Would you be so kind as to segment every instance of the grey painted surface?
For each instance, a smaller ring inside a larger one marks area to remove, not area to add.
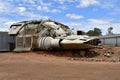
[[[118,40],[118,45],[120,45],[120,38],[118,38],[118,39],[117,42]]]
[[[116,35],[103,36],[99,37],[102,43],[102,44],[107,45],[116,46],[120,46],[120,35],[118,34]]]
[[[9,45],[10,43],[14,43],[15,41],[14,37],[9,36],[8,33],[9,32],[0,32],[0,51],[9,51],[10,49]]]

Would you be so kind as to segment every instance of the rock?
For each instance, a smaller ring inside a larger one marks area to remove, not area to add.
[[[104,56],[109,57],[113,56],[109,53],[105,53]]]

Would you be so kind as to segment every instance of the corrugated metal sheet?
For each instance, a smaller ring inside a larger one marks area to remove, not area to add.
[[[11,42],[13,45],[15,42],[15,38],[8,35],[8,32],[0,32],[0,51],[10,51],[11,48],[10,47]]]
[[[102,44],[107,45],[116,46],[120,46],[120,34],[115,34],[117,35],[113,35],[101,36],[99,37],[102,43]]]
[[[120,45],[120,38],[118,38],[118,45]]]

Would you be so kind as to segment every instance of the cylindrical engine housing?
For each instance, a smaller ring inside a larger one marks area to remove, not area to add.
[[[50,50],[54,48],[60,48],[60,39],[54,39],[51,37],[40,37],[38,41],[39,47],[41,50]]]

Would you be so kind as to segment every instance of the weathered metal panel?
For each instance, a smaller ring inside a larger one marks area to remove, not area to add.
[[[116,45],[117,44],[116,39],[117,38],[109,38],[105,39],[105,44],[108,45]]]
[[[16,40],[17,41],[16,46],[20,48],[23,47],[24,47],[23,38],[24,37],[17,37]]]
[[[9,32],[0,32],[0,51],[9,51],[10,49],[10,44],[15,42],[15,41],[14,37],[9,36],[8,33]]]
[[[116,34],[118,35],[112,35],[99,37],[102,43],[102,44],[106,45],[119,46],[120,46],[120,35]]]
[[[32,41],[31,37],[25,37],[25,47],[27,48],[31,48],[31,42],[32,44],[31,40]]]
[[[97,43],[98,39],[84,35],[72,35],[72,31],[70,30],[68,26],[62,24],[55,21],[49,20],[33,20],[31,21],[25,21],[16,23],[11,25],[10,29],[9,34],[15,36],[16,38],[16,49],[15,47],[14,51],[28,51],[36,49],[39,50],[46,50],[59,49],[57,48],[62,49],[71,49],[69,50],[74,49],[87,49],[94,48],[96,45],[96,41]],[[20,28],[18,31],[19,26]],[[12,34],[14,33],[15,31],[15,34]],[[21,24],[20,26],[18,25]],[[83,45],[80,44],[85,44]],[[94,41],[95,39],[95,43]],[[13,33],[12,32],[13,30]],[[85,45],[87,46],[84,46]]]
[[[7,45],[8,43],[8,38],[7,33],[4,32],[0,32],[0,51],[8,51],[9,50],[9,46]]]
[[[120,47],[120,36],[118,39],[117,37],[118,44]]]

